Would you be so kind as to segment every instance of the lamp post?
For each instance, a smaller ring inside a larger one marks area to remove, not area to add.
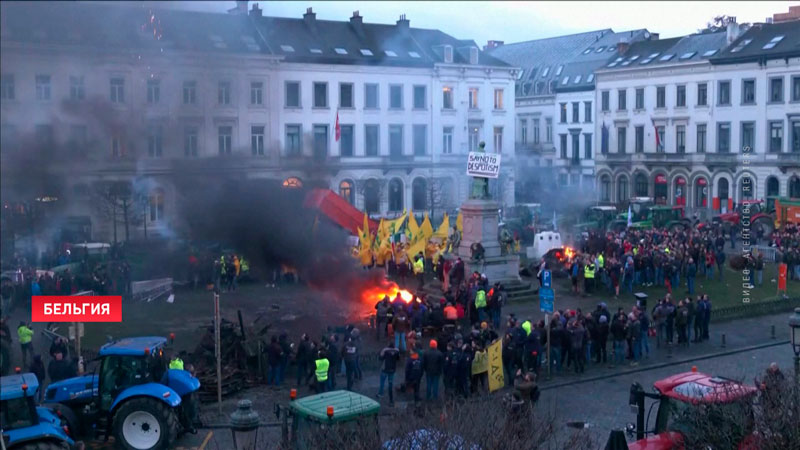
[[[257,442],[257,435],[259,424],[259,416],[257,412],[252,409],[252,403],[249,399],[239,400],[237,410],[232,413],[230,417],[230,422],[232,430],[234,445],[235,450],[255,450]]]
[[[800,383],[800,308],[795,308],[794,313],[789,319],[789,323],[791,335],[791,342],[794,355],[794,363],[795,377],[798,383]]]

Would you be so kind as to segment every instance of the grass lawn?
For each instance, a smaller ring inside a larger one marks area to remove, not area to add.
[[[708,294],[714,309],[719,308],[740,305],[744,302],[742,274],[733,270],[726,266],[722,282],[717,279],[717,270],[713,280],[706,280],[704,275],[698,276],[695,280],[695,296],[704,293]],[[555,278],[553,282],[557,300],[557,309],[563,309],[581,307],[583,311],[592,311],[598,302],[606,302],[612,311],[621,306],[627,310],[634,304],[634,297],[621,287],[619,299],[615,299],[604,290],[596,292],[589,296],[580,295],[576,296],[570,292],[571,286],[568,278]],[[777,293],[777,264],[766,264],[764,270],[762,286],[749,290],[749,299],[750,303],[776,299],[780,297]],[[664,286],[640,287],[634,286],[634,292],[643,292],[648,295],[648,309],[652,308],[656,301],[664,296],[667,292]],[[681,278],[682,285],[678,288],[673,288],[673,299],[675,303],[688,295],[684,278]],[[800,296],[800,282],[790,281],[787,284],[787,296],[792,297]],[[534,278],[534,287],[539,285]]]

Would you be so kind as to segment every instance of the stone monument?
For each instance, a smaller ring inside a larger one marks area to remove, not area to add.
[[[468,200],[463,203],[460,210],[462,214],[463,230],[461,242],[456,254],[464,261],[467,278],[474,271],[485,274],[491,283],[498,282],[512,284],[520,282],[519,269],[520,257],[515,254],[502,255],[498,232],[499,212],[499,203],[491,199],[488,187],[488,178],[476,175],[470,164],[467,173],[473,177],[470,196]],[[482,260],[473,259],[472,247],[473,243],[481,243],[484,253]],[[480,142],[478,151],[473,153],[484,153],[485,142]],[[499,163],[496,170],[499,174]]]

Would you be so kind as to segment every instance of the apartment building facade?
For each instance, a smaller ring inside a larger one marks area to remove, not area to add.
[[[404,209],[452,211],[467,197],[466,153],[484,140],[487,151],[503,153],[504,175],[491,186],[504,204],[514,203],[514,68],[481,52],[472,41],[456,39],[439,31],[412,28],[404,17],[394,25],[365,24],[357,13],[348,21],[321,21],[309,10],[302,19],[265,18],[255,6],[249,13],[237,8],[234,15],[64,3],[33,5],[3,4],[2,69],[3,201],[30,194],[17,170],[18,155],[36,153],[45,168],[59,175],[59,186],[44,186],[34,197],[60,198],[71,207],[67,214],[91,216],[101,239],[109,237],[110,227],[96,212],[90,194],[97,183],[129,182],[144,200],[142,216],[151,233],[170,234],[175,226],[180,193],[172,181],[178,173],[207,173],[209,177],[270,180],[288,187],[301,185],[328,187],[373,215],[391,215]]]

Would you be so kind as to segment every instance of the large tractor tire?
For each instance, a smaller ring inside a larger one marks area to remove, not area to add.
[[[752,230],[755,234],[760,227],[762,231],[764,237],[767,238],[773,233],[774,229],[774,223],[771,218],[767,217],[761,217],[754,221],[752,225]]]
[[[178,419],[174,410],[159,400],[146,397],[138,397],[127,401],[120,406],[114,415],[113,424],[113,435],[118,448],[126,450],[167,450],[177,438],[179,427]]]
[[[10,447],[10,450],[69,450],[69,444],[65,441],[56,441],[51,439],[40,441],[27,443],[21,446],[16,446]]]

